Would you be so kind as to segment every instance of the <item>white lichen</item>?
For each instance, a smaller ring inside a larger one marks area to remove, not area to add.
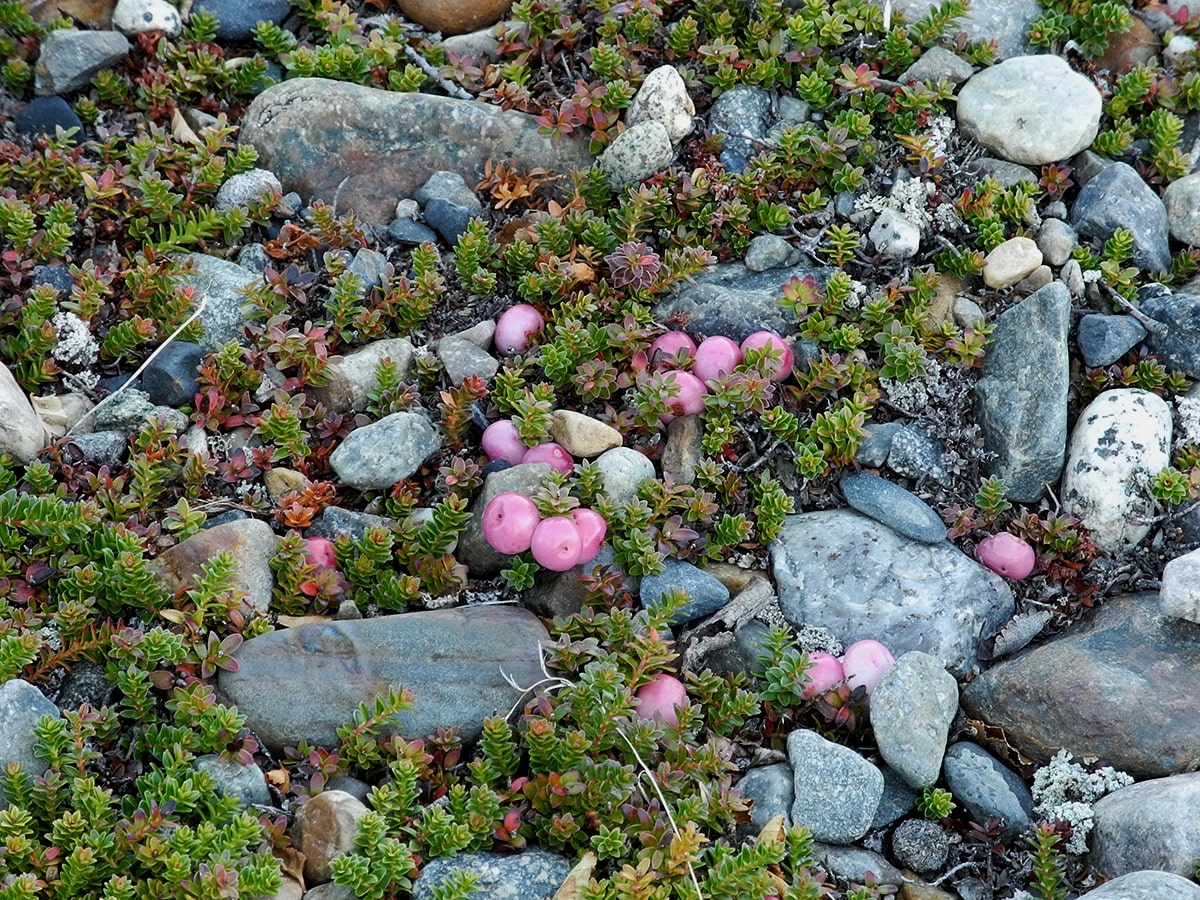
[[[1133,783],[1133,777],[1108,765],[1092,771],[1075,761],[1069,751],[1060,750],[1047,765],[1038,769],[1034,776],[1032,790],[1036,813],[1045,820],[1066,822],[1072,828],[1072,835],[1066,849],[1071,854],[1081,854],[1087,851],[1087,838],[1093,826],[1093,804],[1106,794]]]
[[[98,358],[99,346],[90,331],[88,324],[73,312],[59,311],[53,316],[52,323],[56,333],[56,342],[51,351],[53,358],[59,362],[76,367],[85,368],[95,363]]]

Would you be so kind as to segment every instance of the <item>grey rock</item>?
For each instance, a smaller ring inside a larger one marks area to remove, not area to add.
[[[662,65],[648,72],[633,98],[625,114],[626,125],[632,126],[642,121],[649,120],[660,122],[666,129],[672,143],[678,143],[693,130],[695,108],[683,78],[677,68],[671,65]]]
[[[944,80],[953,85],[958,85],[970,78],[974,71],[973,67],[968,62],[952,52],[941,47],[935,46],[926,50],[905,72],[901,77],[901,84],[909,78],[932,84]]]
[[[1184,877],[1172,873],[1153,870],[1147,870],[1129,873],[1114,879],[1082,895],[1080,900],[1200,900],[1200,886]]]
[[[903,873],[880,854],[851,845],[847,846],[815,843],[813,850],[814,859],[827,871],[841,879],[860,884],[865,883],[870,872],[878,885],[902,885],[905,880]]]
[[[980,2],[972,4],[970,11],[956,23],[955,28],[963,30],[971,40],[994,40],[997,45],[999,58],[1004,59],[1033,52],[1027,40],[1029,25],[1045,11],[1033,0],[999,0],[999,2]],[[893,6],[894,10],[904,12],[905,22],[914,23],[925,17],[937,4],[936,0],[899,0]]]
[[[758,657],[766,654],[766,641],[769,634],[769,627],[758,620],[750,620],[735,631],[728,642],[689,656],[689,667],[697,671],[708,669],[721,676],[738,673],[749,675],[761,672],[764,668]]]
[[[1001,159],[990,157],[982,157],[967,164],[966,169],[980,178],[994,178],[1004,187],[1012,187],[1023,182],[1038,183],[1038,176],[1027,166]]]
[[[1085,290],[1085,284],[1080,263],[1073,259],[1063,265],[1060,271],[1060,280],[1068,289],[1072,298],[1083,298]]]
[[[72,435],[71,440],[83,453],[86,459],[113,467],[119,463],[128,447],[128,435],[122,431],[110,430],[99,431]]]
[[[277,548],[278,538],[264,520],[245,518],[210,527],[163,551],[147,564],[170,594],[195,587],[202,574],[202,567],[223,551],[231,554],[235,563],[229,583],[230,591],[243,594],[242,607],[243,614],[265,616],[270,606],[274,582],[269,563]]]
[[[322,511],[319,518],[305,531],[306,537],[322,537],[331,539],[344,534],[355,540],[360,539],[370,528],[388,528],[396,523],[391,519],[334,506],[327,506]]]
[[[1044,261],[1051,266],[1061,266],[1067,262],[1078,243],[1078,238],[1073,228],[1066,222],[1061,219],[1053,218],[1046,218],[1038,232],[1036,240],[1038,247],[1042,252]]]
[[[22,679],[13,679],[0,684],[0,759],[5,763],[16,762],[31,776],[41,776],[48,766],[35,755],[34,727],[43,716],[61,718],[58,708],[35,687]],[[8,803],[4,793],[0,788],[0,808],[6,808]]]
[[[413,365],[414,348],[407,338],[389,338],[369,343],[340,358],[331,361],[327,370],[328,383],[311,389],[312,395],[329,409],[338,412],[361,411],[366,409],[370,392],[376,387],[378,366],[385,359],[391,359],[401,379],[409,378]]]
[[[786,286],[793,278],[813,277],[822,285],[834,270],[822,267],[798,266],[755,273],[750,271],[741,263],[726,263],[694,278],[694,283],[681,288],[676,295],[660,301],[652,310],[657,321],[665,321],[675,314],[687,314],[688,332],[698,340],[711,335],[723,335],[740,342],[754,332],[766,329],[785,336],[794,328],[794,320],[777,304]]]
[[[252,37],[254,26],[261,21],[268,21],[277,24],[282,24],[292,9],[289,0],[197,0],[190,11],[193,16],[200,11],[205,11],[214,15],[218,21],[217,35],[218,40],[247,41]]]
[[[771,94],[766,91],[752,87],[740,86],[724,92],[715,100],[708,114],[708,126],[712,134],[723,137],[725,146],[721,156],[722,161],[731,172],[739,173],[743,171],[747,162],[759,151],[759,144],[766,136],[773,119]]]
[[[1012,58],[981,70],[965,83],[959,93],[957,107],[958,122],[963,132],[1005,160],[1026,165],[1040,165],[1065,159],[1088,147],[1098,133],[1103,98],[1088,78],[1072,70],[1064,59],[1050,53]]]
[[[1080,413],[1071,436],[1063,478],[1061,498],[1064,511],[1081,518],[1097,547],[1103,552],[1118,553],[1133,547],[1150,532],[1155,506],[1149,487],[1150,479],[1169,464],[1173,417],[1165,401],[1155,394],[1135,388],[1104,391]]]
[[[836,844],[849,844],[861,838],[869,828],[883,790],[883,778],[878,769],[850,748],[826,740],[814,732],[799,728],[790,734],[787,741],[787,750],[794,776],[794,799],[791,813],[792,825],[807,827],[815,840]]]
[[[347,269],[355,273],[361,280],[364,295],[374,288],[382,285],[385,279],[391,274],[388,268],[389,264],[385,255],[368,247],[362,247],[356,251]]]
[[[893,832],[891,841],[894,857],[906,868],[921,873],[931,872],[940,869],[945,863],[949,853],[949,840],[942,828],[932,821],[921,819],[910,819],[901,823]]]
[[[505,713],[522,697],[503,677],[505,672],[521,684],[532,684],[540,678],[539,645],[549,635],[532,613],[510,606],[476,606],[305,626],[271,632],[245,642],[234,654],[240,671],[218,673],[221,694],[247,717],[247,724],[275,753],[304,739],[314,745],[337,746],[336,727],[351,720],[358,705],[382,694],[389,685],[402,685],[414,694],[415,708],[398,715],[398,731],[408,739],[423,738],[442,726],[455,728],[468,743],[478,738],[485,717]]]
[[[168,406],[180,406],[193,404],[198,388],[198,370],[206,354],[201,345],[183,341],[175,341],[166,345],[142,373],[141,384],[153,404]]]
[[[979,305],[973,300],[967,297],[955,297],[952,312],[955,323],[961,327],[976,330],[987,323],[987,316]]]
[[[195,304],[205,306],[198,319],[203,328],[203,336],[199,342],[209,352],[233,340],[244,342],[245,311],[246,299],[236,291],[246,285],[261,280],[261,274],[250,271],[234,263],[206,254],[190,254],[184,259],[194,267],[194,272],[180,277],[180,286],[193,288]]]
[[[1193,246],[1200,245],[1200,174],[1193,173],[1171,182],[1165,190],[1163,199],[1167,214],[1169,231],[1172,237],[1181,242]]]
[[[1193,877],[1200,852],[1200,822],[1194,813],[1200,800],[1200,773],[1194,772],[1132,784],[1101,797],[1093,806],[1094,828],[1089,841],[1089,866],[1098,874],[1111,878],[1146,869],[1161,870],[1185,877]]]
[[[435,172],[415,194],[415,198],[424,208],[425,221],[451,244],[455,244],[466,229],[472,217],[479,215],[482,211],[482,203],[458,172]]]
[[[217,792],[221,795],[234,798],[244,807],[255,805],[271,805],[271,796],[261,769],[253,763],[245,765],[220,759],[216,754],[207,754],[196,759],[193,764],[195,768],[208,774],[215,780]]]
[[[412,475],[428,457],[441,448],[442,444],[439,435],[427,418],[421,414],[408,412],[391,413],[377,422],[352,431],[330,456],[330,465],[344,482],[358,490],[378,490],[388,488]]]
[[[472,506],[472,516],[459,536],[458,560],[470,568],[471,574],[484,577],[496,574],[511,564],[511,558],[492,549],[482,535],[482,517],[488,503],[499,494],[511,491],[531,497],[547,480],[552,470],[548,463],[526,463],[487,475],[479,496]]]
[[[1159,593],[1159,606],[1164,614],[1184,619],[1196,623],[1200,623],[1200,550],[1195,550],[1177,557],[1169,561],[1163,569]]]
[[[879,767],[884,780],[884,789],[871,824],[872,829],[882,828],[893,823],[913,810],[919,791],[912,787],[896,772],[885,764]]]
[[[860,442],[854,460],[863,466],[880,467],[884,465],[890,452],[892,441],[895,435],[903,426],[898,423],[870,423],[863,427],[867,434]]]
[[[249,170],[233,175],[222,184],[215,197],[215,208],[223,211],[246,207],[251,203],[269,198],[273,194],[279,197],[283,192],[279,180],[271,171],[260,168],[253,168]]]
[[[68,294],[73,290],[74,280],[68,266],[60,264],[52,264],[48,265],[40,264],[34,267],[33,276],[33,285],[38,286],[48,284],[54,287],[59,293]]]
[[[161,416],[176,433],[184,433],[191,423],[187,415],[173,408],[152,403],[146,392],[130,388],[114,395],[95,408],[92,423],[97,430],[110,430],[121,431],[127,436],[137,432],[148,423],[155,421]]]
[[[597,162],[597,166],[613,188],[618,190],[642,180],[669,166],[674,158],[675,152],[667,128],[660,122],[653,120],[643,120],[629,127],[615,138],[603,152]]]
[[[298,78],[272,86],[256,97],[243,120],[240,140],[257,148],[260,164],[276,173],[288,191],[333,203],[338,214],[353,211],[370,224],[384,225],[392,220],[398,197],[409,196],[436,171],[457,171],[469,185],[479,182],[488,159],[503,159],[522,171],[537,167],[563,171],[588,168],[593,160],[583,141],[554,141],[540,133],[534,117],[479,102],[458,100],[424,93],[399,93],[324,79]]]
[[[881,679],[872,694],[869,707],[871,724],[881,755],[891,768],[916,789],[933,786],[940,774],[950,726],[958,710],[958,683],[933,656],[917,651],[901,654]]]
[[[963,805],[973,821],[984,823],[990,818],[1000,819],[1005,825],[1004,835],[1010,838],[1031,828],[1033,813],[1033,803],[1030,791],[1023,780],[984,749],[970,742],[959,742],[952,745],[945,754],[943,770],[947,785],[954,798]]]
[[[775,816],[784,815],[786,824],[790,822],[791,807],[794,800],[794,779],[790,765],[786,763],[750,768],[737,784],[738,792],[754,802],[750,812],[751,822],[739,826],[739,832],[748,836],[756,836]]]
[[[1004,580],[967,557],[949,543],[931,544],[912,541],[858,513],[846,510],[812,512],[788,517],[780,537],[770,545],[770,559],[782,612],[791,624],[825,626],[844,644],[868,637],[882,641],[896,656],[913,649],[933,655],[957,677],[975,670],[980,642],[996,632],[1013,615],[1013,597]],[[953,598],[955,616],[945,615],[946,598]]]
[[[112,67],[130,51],[131,46],[124,36],[114,31],[77,30],[72,28],[51,30],[41,41],[39,57],[35,66],[35,92],[38,96],[63,95],[88,86],[95,75],[101,70]]]
[[[254,273],[263,273],[267,267],[271,266],[273,262],[267,254],[264,245],[257,243],[244,244],[238,253],[235,261],[237,265]]]
[[[1139,778],[1163,776],[1200,768],[1200,701],[1195,692],[1179,690],[1179,686],[1200,680],[1200,630],[1192,623],[1161,614],[1154,593],[1109,600],[1084,620],[1071,626],[1053,640],[1033,646],[995,665],[965,688],[960,701],[967,714],[1004,728],[1015,747],[1038,763],[1045,764],[1061,748],[1069,748],[1074,755],[1104,758],[1114,767]]]
[[[18,134],[56,136],[58,129],[68,131],[73,128],[77,130],[70,143],[75,144],[81,137],[83,123],[66,102],[59,96],[37,97],[13,116],[13,124]]]
[[[721,609],[730,601],[730,590],[710,574],[685,561],[666,558],[662,574],[644,576],[641,582],[640,599],[646,610],[654,607],[666,592],[673,588],[681,590],[691,599],[678,613],[669,620],[669,625],[680,625],[711,614]]]
[[[644,481],[655,477],[654,463],[644,455],[633,449],[625,447],[617,447],[605,452],[595,459],[594,464],[601,472],[604,492],[613,503],[620,505],[634,499],[638,488]]]
[[[466,853],[431,860],[424,865],[413,886],[413,900],[433,900],[435,890],[444,884],[456,869],[464,869],[477,876],[476,891],[490,900],[551,900],[573,868],[573,862],[565,857],[538,849],[530,849],[518,854],[484,853]]]
[[[437,355],[451,382],[459,386],[467,377],[476,376],[486,381],[494,377],[499,368],[499,361],[489,353],[471,342],[455,338],[444,338],[438,343]]]
[[[1148,333],[1146,339],[1147,346],[1168,369],[1180,372],[1193,379],[1200,379],[1200,296],[1188,291],[1173,293],[1159,285],[1150,285],[1138,292],[1139,305],[1144,314],[1166,326]]]
[[[423,243],[436,243],[437,233],[431,228],[410,218],[395,218],[388,226],[387,233],[390,238],[399,243],[409,245],[415,245]]]
[[[9,453],[19,464],[25,464],[33,460],[51,438],[35,412],[27,395],[5,364],[0,360],[0,453]]]
[[[1014,290],[1020,295],[1032,294],[1054,282],[1053,272],[1049,265],[1041,264],[1031,274],[1022,279],[1014,286]]]
[[[899,475],[918,481],[929,479],[944,485],[949,483],[949,474],[943,462],[944,449],[939,442],[918,425],[906,425],[897,430],[893,436],[886,464],[889,469]]]
[[[747,270],[754,273],[795,265],[802,255],[799,250],[777,235],[763,234],[755,237],[751,242],[744,259]]]
[[[976,390],[977,413],[986,448],[996,455],[987,470],[1005,481],[1009,499],[1032,503],[1043,496],[1047,485],[1056,483],[1063,468],[1067,435],[1067,406],[1069,383],[1069,348],[1070,296],[1064,284],[1050,284],[999,316]]]
[[[1089,314],[1082,317],[1078,325],[1077,338],[1084,362],[1089,367],[1107,366],[1114,363],[1145,339],[1147,333],[1145,328],[1135,317],[1120,315]]]
[[[1170,256],[1167,213],[1162,201],[1130,165],[1118,162],[1104,168],[1083,186],[1072,208],[1071,223],[1080,236],[1106,241],[1119,227],[1128,230],[1133,236],[1133,264],[1152,271],[1166,270],[1170,265]]]
[[[937,543],[946,539],[946,527],[937,513],[918,497],[900,486],[870,472],[860,471],[843,476],[839,485],[848,504],[858,511],[888,526],[906,537],[925,543]]]

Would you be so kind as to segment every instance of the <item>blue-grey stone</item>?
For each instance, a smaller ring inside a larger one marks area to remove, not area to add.
[[[909,813],[914,807],[920,792],[907,783],[896,771],[884,764],[879,767],[884,780],[884,789],[871,824],[872,829],[884,827],[891,824]]]
[[[851,507],[892,528],[904,536],[926,543],[936,543],[946,539],[946,527],[936,512],[917,496],[897,485],[873,473],[859,471],[844,476],[839,484],[847,502]]]
[[[22,679],[13,679],[0,684],[0,760],[19,763],[30,776],[42,776],[48,766],[40,760],[35,753],[34,727],[43,716],[60,717],[58,708],[35,687]],[[7,802],[4,793],[0,788],[0,808],[6,808]]]
[[[950,727],[958,710],[958,684],[937,659],[923,652],[909,652],[901,655],[880,680],[871,696],[870,719],[881,755],[891,768],[915,788],[929,788],[936,782],[940,773]]]
[[[1119,162],[1106,167],[1085,184],[1077,197],[1071,213],[1071,224],[1081,236],[1105,242],[1119,228],[1127,229],[1133,236],[1133,263],[1140,268],[1161,272],[1170,266],[1168,219],[1164,203],[1155,191],[1148,186],[1133,167]]]
[[[418,413],[399,412],[390,414],[377,422],[352,431],[330,456],[330,464],[340,478],[353,488],[360,490],[378,490],[389,488],[414,474],[424,461],[442,446],[440,437],[428,418]]]
[[[855,461],[861,465],[872,467],[880,467],[884,465],[890,452],[893,439],[895,435],[903,426],[895,422],[887,423],[874,423],[864,426],[865,435],[860,442],[855,455]]]
[[[179,278],[181,285],[193,288],[195,303],[204,305],[199,317],[204,333],[198,342],[207,350],[214,350],[232,340],[245,342],[244,334],[246,298],[237,291],[246,285],[262,279],[261,273],[255,273],[227,260],[205,254],[194,253],[183,258],[194,267],[195,271]]]
[[[1142,312],[1150,318],[1162,323],[1164,327],[1149,331],[1145,340],[1146,345],[1168,369],[1182,373],[1191,379],[1200,379],[1200,296],[1188,293],[1172,293],[1162,285],[1152,284],[1139,290],[1138,301]]]
[[[1145,328],[1135,317],[1122,315],[1089,314],[1082,317],[1078,325],[1077,339],[1085,364],[1090,367],[1106,366],[1114,363],[1145,339],[1147,333]]]
[[[984,749],[970,742],[959,742],[948,748],[943,763],[943,772],[948,788],[957,802],[963,805],[973,822],[985,823],[990,817],[1002,820],[1005,826],[1004,834],[1010,837],[1026,830],[1032,825],[1033,803],[1030,791],[1022,779]]]
[[[435,243],[437,239],[437,233],[429,227],[413,219],[401,217],[393,220],[388,227],[387,234],[393,240],[399,243],[409,245],[415,245],[423,243]]]
[[[69,142],[75,144],[79,139],[84,124],[65,101],[59,96],[38,97],[29,103],[14,116],[13,123],[18,133],[28,135],[44,135],[54,136],[59,128],[65,131],[72,128],[79,129]]]
[[[749,836],[757,835],[772,819],[779,815],[785,816],[785,824],[790,823],[791,806],[794,800],[794,780],[791,767],[786,763],[750,768],[735,786],[742,795],[753,801],[750,822],[738,826],[739,832]]]
[[[1033,503],[1042,497],[1048,484],[1057,483],[1066,455],[1068,394],[1070,377],[1068,340],[1071,300],[1067,287],[1060,282],[1048,284],[999,317],[975,392],[977,413],[986,448],[994,455],[987,465],[989,473],[1003,479],[1009,499]]]
[[[376,528],[388,528],[397,523],[393,519],[334,506],[328,506],[323,509],[319,518],[305,530],[305,537],[323,537],[331,540],[341,535],[346,535],[355,540],[361,539],[368,530]]]
[[[429,225],[451,245],[455,245],[468,226],[472,217],[476,213],[465,207],[447,199],[438,197],[430,200],[424,207],[424,216]]]
[[[869,829],[883,791],[883,777],[877,768],[851,748],[834,743],[807,729],[797,729],[790,734],[787,741],[787,750],[794,777],[794,799],[791,813],[792,825],[807,827],[815,840],[836,844],[849,844],[861,838]]]
[[[88,86],[94,76],[103,69],[111,67],[125,56],[132,48],[127,39],[117,31],[84,30],[69,28],[52,30],[42,38],[39,57],[35,66],[35,93],[40,96],[62,95]]]
[[[1142,870],[1117,877],[1080,896],[1080,900],[1200,900],[1200,885],[1178,874],[1156,870]]]
[[[903,873],[880,854],[852,845],[837,845],[815,842],[813,848],[813,858],[826,871],[840,879],[864,885],[870,873],[877,885],[893,885],[898,887],[904,884],[905,880]]]
[[[435,890],[443,885],[456,869],[463,869],[477,876],[475,896],[486,897],[490,900],[551,900],[574,867],[573,861],[562,856],[538,849],[530,849],[518,854],[508,854],[484,852],[463,854],[431,860],[424,865],[413,886],[413,900],[433,900]]]
[[[416,193],[414,198],[422,205],[426,222],[451,244],[455,244],[468,225],[472,217],[481,214],[482,202],[457,172],[441,171],[434,173]]]
[[[83,453],[88,460],[112,467],[118,465],[128,446],[128,436],[124,431],[110,430],[102,430],[89,433],[80,433],[71,436],[71,440]]]
[[[388,261],[385,255],[378,251],[365,247],[357,250],[347,269],[355,274],[360,278],[364,294],[374,288],[380,286],[387,271]]]
[[[893,436],[887,460],[887,467],[897,474],[918,481],[929,479],[944,485],[949,483],[949,474],[942,460],[945,451],[941,444],[920,426],[908,425],[901,427]]]
[[[725,145],[722,160],[728,170],[737,173],[742,172],[748,160],[758,153],[772,121],[772,102],[770,93],[759,88],[749,87],[736,87],[722,93],[714,102],[708,113],[708,125],[711,132],[724,138]]]
[[[48,284],[52,286],[62,294],[70,294],[74,286],[74,282],[70,270],[66,265],[59,264],[41,265],[34,266],[33,277],[34,286]]]
[[[175,341],[166,345],[141,375],[141,388],[146,391],[152,403],[176,407],[192,403],[198,390],[198,380],[199,368],[206,354],[205,350],[198,344],[182,341]]]
[[[690,597],[690,601],[674,616],[669,620],[669,624],[674,625],[686,623],[718,611],[728,603],[730,598],[729,589],[713,576],[686,561],[666,559],[662,574],[644,576],[641,583],[640,598],[644,608],[651,609],[669,589],[674,588],[681,590]]]
[[[256,805],[270,805],[271,797],[262,770],[256,765],[252,763],[246,765],[222,759],[217,754],[207,754],[196,759],[193,764],[196,769],[208,773],[214,780],[218,794],[236,799],[244,808]]]
[[[261,21],[268,21],[278,25],[282,23],[289,14],[291,7],[289,0],[197,0],[192,8],[192,15],[204,11],[212,14],[219,20],[216,37],[220,40],[239,41],[247,41],[251,39],[255,25]]]

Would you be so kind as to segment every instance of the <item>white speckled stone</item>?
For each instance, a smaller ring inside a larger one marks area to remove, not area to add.
[[[674,66],[665,65],[657,68],[648,74],[632,101],[626,116],[626,123],[631,126],[645,120],[657,121],[665,127],[671,142],[676,143],[692,131],[695,108],[682,77]]]
[[[668,129],[660,121],[647,119],[631,126],[619,135],[602,153],[597,164],[614,188],[619,189],[642,180],[670,165],[674,157],[674,150]]]
[[[112,15],[113,26],[127,35],[131,35],[160,30],[172,36],[178,34],[182,29],[182,23],[177,9],[165,0],[118,0]]]

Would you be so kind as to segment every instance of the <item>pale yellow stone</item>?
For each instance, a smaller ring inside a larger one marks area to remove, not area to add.
[[[1043,261],[1042,253],[1033,240],[1026,237],[1014,237],[993,249],[986,257],[983,274],[986,285],[993,288],[1005,288],[1016,284],[1037,270]]]
[[[600,421],[580,413],[568,410],[558,410],[553,413],[550,436],[574,457],[588,458],[595,457],[608,450],[622,446],[623,440],[619,431]]]

